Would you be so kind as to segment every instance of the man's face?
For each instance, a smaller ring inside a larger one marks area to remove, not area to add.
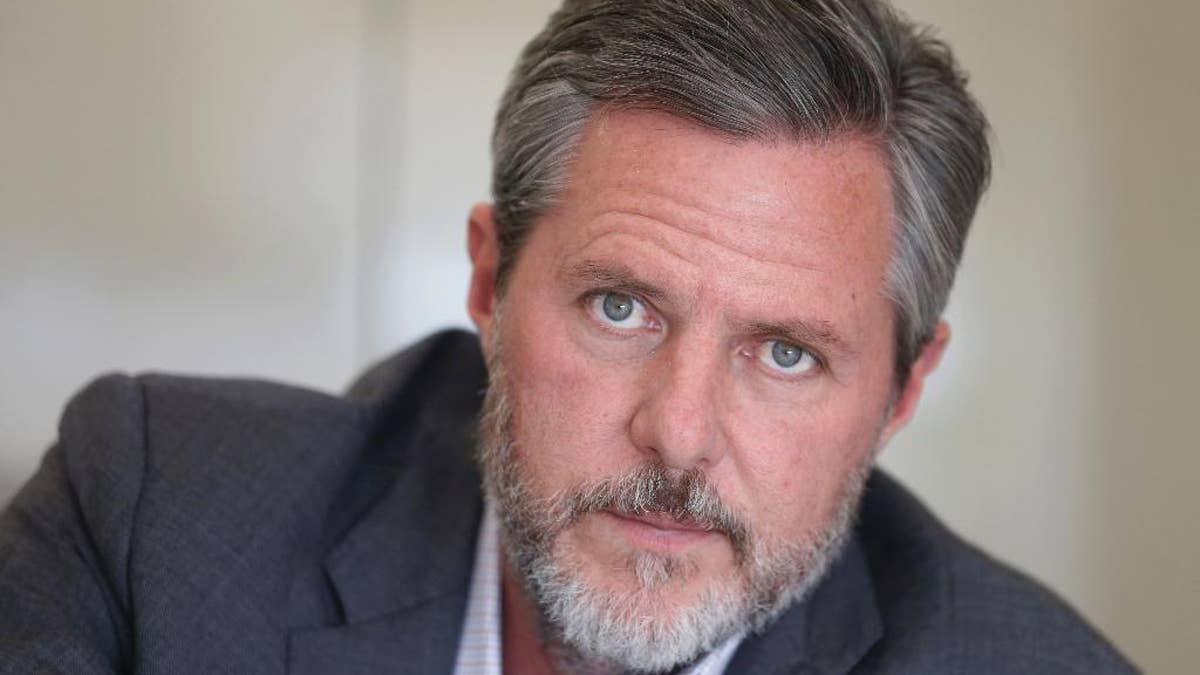
[[[522,493],[517,504],[499,504],[537,522],[545,539],[534,544],[576,588],[627,603],[607,606],[608,618],[638,627],[649,617],[668,621],[729,594],[762,592],[762,584],[802,586],[844,528],[874,451],[898,420],[892,411],[893,309],[885,295],[885,275],[891,251],[892,198],[886,165],[877,148],[854,138],[808,143],[733,140],[667,115],[645,112],[614,112],[597,117],[588,125],[560,205],[541,218],[525,241],[503,298],[503,321],[493,322],[495,308],[480,299],[489,292],[477,257],[471,308],[502,375],[492,382],[505,396],[499,455],[485,467],[493,484],[505,465]]]

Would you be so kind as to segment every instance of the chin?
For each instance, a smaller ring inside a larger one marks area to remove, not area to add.
[[[626,551],[620,565],[613,565],[609,558],[599,562],[572,549],[565,532],[545,559],[539,560],[526,579],[542,613],[548,640],[568,649],[581,661],[646,672],[664,671],[694,660],[747,628],[749,607],[746,582],[731,569],[722,574],[710,573],[689,556],[648,551]]]

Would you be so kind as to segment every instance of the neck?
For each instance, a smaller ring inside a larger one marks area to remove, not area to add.
[[[555,675],[557,670],[542,646],[535,608],[527,597],[521,585],[515,578],[507,561],[507,556],[503,556],[501,617],[502,635],[502,657],[504,673],[527,673],[531,675]]]
[[[538,608],[530,598],[518,575],[514,574],[507,555],[502,555],[502,590],[501,619],[503,672],[525,675],[609,675],[622,672],[620,670],[586,661],[568,647],[547,638]]]

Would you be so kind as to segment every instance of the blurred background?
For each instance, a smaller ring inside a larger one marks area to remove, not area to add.
[[[487,198],[488,138],[494,106],[518,49],[543,23],[553,0],[509,0],[503,3],[405,0],[107,0],[0,0],[0,505],[26,480],[53,437],[60,408],[73,392],[99,372],[158,370],[264,376],[338,391],[365,365],[439,325],[466,325],[464,218],[471,203]],[[950,308],[955,338],[914,423],[886,452],[884,462],[964,536],[1053,586],[1149,673],[1193,673],[1200,632],[1200,444],[1194,431],[1200,366],[1198,312],[1200,93],[1194,38],[1200,5],[1185,1],[1053,0],[903,0],[899,6],[938,29],[955,49],[996,129],[996,178],[978,216]]]

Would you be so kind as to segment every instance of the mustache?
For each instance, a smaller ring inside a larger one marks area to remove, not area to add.
[[[637,515],[664,514],[686,525],[722,533],[728,538],[737,557],[741,559],[749,552],[750,530],[744,519],[738,516],[724,503],[704,472],[698,469],[681,470],[669,468],[660,463],[646,463],[623,475],[604,479],[576,488],[568,497],[568,520],[573,523],[588,514],[603,511],[612,511]]]

